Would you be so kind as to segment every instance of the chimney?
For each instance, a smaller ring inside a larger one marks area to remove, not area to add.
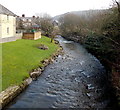
[[[35,16],[32,17],[35,18]]]
[[[22,17],[25,17],[25,14],[22,14]]]

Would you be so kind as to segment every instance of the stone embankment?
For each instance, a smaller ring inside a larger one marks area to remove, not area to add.
[[[62,46],[59,45],[58,41],[56,41],[54,42],[60,46],[60,48],[55,52],[57,53],[55,53],[48,59],[43,60],[42,63],[44,66],[42,67],[38,67],[40,68],[35,69],[31,72],[29,73],[30,77],[26,79],[21,83],[23,84],[12,86],[10,87],[0,93],[0,109],[4,108],[7,104],[8,104],[15,98],[23,91],[25,90],[28,85],[29,87],[29,85],[32,81],[33,80],[37,80],[37,76],[38,78],[42,73],[43,72],[45,67],[50,64],[54,62],[53,61],[59,56],[57,55],[62,55],[64,54]]]

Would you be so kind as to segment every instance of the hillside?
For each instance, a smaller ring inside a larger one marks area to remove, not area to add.
[[[102,10],[91,10],[79,11],[75,11],[69,12],[59,15],[55,16],[54,18],[53,16],[53,20],[55,20],[59,21],[59,17],[60,18],[68,14],[74,14],[85,18],[88,19],[92,17],[98,13],[108,12],[109,11],[104,9]]]

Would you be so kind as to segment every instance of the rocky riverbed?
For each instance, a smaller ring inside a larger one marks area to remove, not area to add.
[[[68,41],[64,39],[61,37],[57,38],[64,50],[65,55],[59,55],[58,57],[53,63],[46,67],[44,71],[37,81],[32,82],[30,86],[20,95],[10,104],[6,107],[9,109],[10,108],[89,108],[87,109],[96,108],[107,108],[110,101],[109,96],[109,92],[107,93],[108,89],[106,89],[107,87],[107,80],[106,72],[104,68],[100,62],[94,56],[90,54],[79,44],[72,41]]]

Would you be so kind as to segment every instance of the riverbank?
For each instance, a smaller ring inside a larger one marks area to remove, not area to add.
[[[104,66],[106,70],[106,73],[108,82],[109,96],[111,99],[111,101],[108,106],[110,106],[115,109],[119,108],[120,106],[120,101],[119,97],[120,98],[119,81],[120,76],[119,75],[118,68],[114,67],[117,65],[114,66],[112,62],[108,61],[110,60],[108,59],[103,56],[104,54],[104,53],[103,51],[101,55],[100,52],[95,49],[94,51],[94,48],[89,48],[88,44],[87,47],[84,43],[84,46],[88,51],[89,52],[95,56],[97,56],[95,57],[99,59],[99,60]]]
[[[18,95],[31,83],[34,76],[37,77],[41,75],[43,70],[44,70],[45,66],[46,66],[50,63],[52,63],[54,59],[59,55],[57,54],[61,54],[62,50],[63,49],[59,46],[61,45],[56,45],[55,43],[51,43],[49,38],[42,36],[42,38],[38,40],[34,41],[30,40],[20,40],[13,42],[3,44],[3,50],[3,55],[5,55],[6,49],[7,48],[9,48],[9,51],[6,52],[8,53],[12,51],[12,53],[14,53],[10,60],[8,59],[4,56],[3,60],[3,70],[4,70],[2,75],[4,76],[2,82],[3,82],[3,86],[2,90],[5,90],[0,93],[0,107],[2,108],[15,98]],[[12,71],[10,70],[15,71],[10,74],[11,75],[15,77],[8,76],[10,75],[7,73],[5,73],[6,68],[4,68],[8,65],[4,66],[6,63],[5,64],[6,58],[8,63],[12,63],[11,67],[9,65],[7,69],[7,70]],[[42,50],[36,47],[37,44],[37,47],[39,43],[41,43],[47,46],[49,48],[46,50]],[[17,67],[15,68],[11,68],[12,66],[13,64],[15,67],[15,63]],[[13,81],[14,79],[14,83],[12,83],[9,81]],[[20,62],[16,62],[19,61],[15,59],[19,59]],[[6,84],[7,80],[6,82],[7,79],[9,83]],[[23,69],[21,71],[20,67],[21,68]],[[12,58],[12,62],[10,62],[11,60]],[[22,66],[26,66],[24,67],[22,68]],[[31,78],[29,76],[30,73]],[[32,74],[34,75],[31,76],[31,74]],[[28,57],[25,57],[26,55]],[[17,71],[18,69],[19,71],[19,72]],[[27,72],[24,71],[28,70],[27,71]],[[17,54],[20,53],[22,54]],[[9,56],[11,55],[10,53]],[[26,62],[25,64],[23,63]],[[12,44],[12,48],[11,46]],[[24,57],[22,57],[23,55]],[[18,45],[15,45],[16,44]],[[20,76],[22,77],[19,77]],[[18,80],[19,79],[21,80]]]
[[[51,39],[44,36],[41,37],[43,38],[36,40],[27,40],[21,39],[13,42],[3,43],[2,46],[2,90],[5,90],[7,87],[15,85],[19,85],[22,81],[28,77],[29,77],[29,73],[33,70],[40,66],[41,67],[44,65],[40,62],[48,58],[54,53],[55,53],[58,48],[59,48],[55,43],[51,43],[50,40]],[[43,44],[49,48],[45,50],[40,49],[39,46],[41,44]]]
[[[72,41],[66,41],[68,40],[61,38],[63,37],[60,37],[57,39],[63,48],[64,52],[64,55],[59,55],[55,61],[51,64],[46,67],[44,71],[38,79],[37,81],[33,81],[27,89],[21,94],[11,103],[5,108],[12,109],[17,109],[15,108],[23,109],[30,108],[34,109],[43,108],[49,109],[60,108],[68,108],[75,109],[73,108],[83,109],[81,108],[88,109],[105,109],[107,105],[109,102],[109,98],[105,97],[104,91],[106,87],[106,79],[105,70],[104,68],[97,58],[92,55],[86,51],[83,46],[79,44]]]
[[[120,36],[120,2],[118,2],[116,1],[110,8],[103,10],[97,10],[97,12],[93,12],[95,11],[94,9],[92,13],[89,12],[89,10],[87,14],[86,12],[86,16],[79,15],[79,12],[76,13],[70,12],[66,14],[64,14],[64,18],[61,14],[59,17],[60,27],[59,25],[61,35],[68,39],[70,39],[78,42],[83,45],[87,50],[98,58],[105,67],[108,72],[107,73],[108,79],[111,85],[110,85],[113,90],[112,90],[115,97],[117,98],[118,102],[115,103],[120,106]]]

